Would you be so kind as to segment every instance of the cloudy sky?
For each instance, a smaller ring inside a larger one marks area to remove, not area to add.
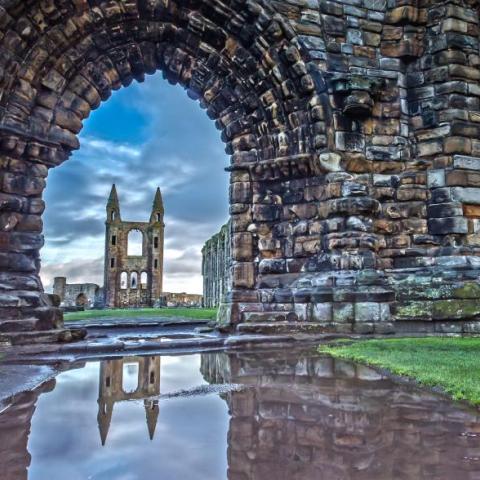
[[[66,276],[71,283],[90,281],[103,285],[103,264],[105,205],[112,183],[117,184],[123,220],[148,221],[157,184],[162,190],[165,207],[165,266],[164,291],[202,293],[201,264],[201,249],[204,241],[214,234],[228,218],[228,177],[224,170],[228,163],[220,133],[197,103],[189,99],[182,88],[169,85],[158,73],[141,84],[136,83],[117,92],[85,121],[80,138],[81,148],[64,164],[50,172],[45,197],[47,208],[44,216],[46,245],[42,251],[42,279],[47,290],[51,289],[54,276]]]

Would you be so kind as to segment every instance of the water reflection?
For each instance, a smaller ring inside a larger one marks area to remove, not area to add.
[[[291,480],[480,479],[480,418],[476,410],[458,406],[436,395],[393,383],[371,369],[319,356],[312,352],[292,350],[265,353],[209,354],[175,357],[130,357],[89,364],[81,369],[67,372],[34,392],[23,393],[12,406],[0,416],[0,466],[3,480],[60,478],[77,479],[168,479]],[[242,384],[250,386],[242,390],[214,389],[215,384]]]
[[[105,445],[112,418],[113,411],[115,403],[132,400],[143,400],[149,437],[153,441],[159,412],[158,400],[150,400],[149,397],[160,395],[160,357],[150,357],[126,357],[121,359],[109,360],[101,362],[100,367],[98,406],[98,413],[97,418],[102,445]]]

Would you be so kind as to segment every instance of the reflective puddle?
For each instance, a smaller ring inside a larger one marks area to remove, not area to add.
[[[21,394],[11,406],[0,415],[0,479],[5,480],[83,480],[87,479],[118,480],[204,480],[235,480],[458,479],[480,479],[480,417],[477,411],[454,404],[434,394],[394,383],[368,368],[319,356],[311,351],[283,351],[228,354],[224,353],[153,357],[133,357],[80,364],[34,391]]]

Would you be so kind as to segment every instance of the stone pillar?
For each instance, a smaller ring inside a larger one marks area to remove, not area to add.
[[[59,309],[53,306],[49,296],[45,294],[39,277],[40,264],[39,253],[44,241],[42,233],[43,226],[41,216],[44,210],[42,195],[48,170],[47,166],[24,155],[19,155],[22,145],[16,144],[12,138],[11,145],[5,141],[0,158],[0,173],[2,181],[0,200],[0,332],[29,332],[59,328],[63,326],[62,314]],[[12,152],[7,152],[5,146],[13,146]]]

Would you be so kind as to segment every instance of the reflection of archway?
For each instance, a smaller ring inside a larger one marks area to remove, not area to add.
[[[214,384],[222,383],[249,386],[222,396],[227,404],[230,416],[227,453],[229,479],[262,479],[293,480],[338,479],[347,480],[370,479],[396,479],[415,480],[426,477],[448,479],[457,477],[460,470],[462,479],[476,480],[478,475],[477,459],[480,455],[480,445],[476,438],[465,441],[466,432],[476,432],[480,424],[480,414],[473,408],[465,408],[439,395],[392,381],[370,367],[290,348],[285,350],[230,353],[202,353],[201,370],[207,382]],[[465,451],[469,452],[467,463]]]
[[[89,302],[89,301],[87,297],[84,293],[81,293],[76,297],[75,304],[78,307],[82,307],[84,308],[88,306]]]

